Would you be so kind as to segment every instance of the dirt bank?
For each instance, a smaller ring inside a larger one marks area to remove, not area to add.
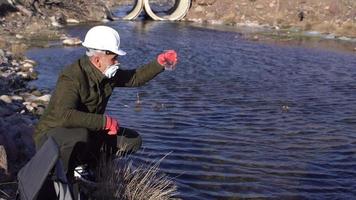
[[[288,29],[293,28],[302,31],[318,31],[327,34],[333,34],[337,36],[356,37],[356,1],[352,0],[343,0],[339,1],[331,0],[192,0],[192,6],[188,14],[185,19],[191,21],[196,21],[210,23],[237,25],[242,24],[261,25],[265,25],[273,27],[277,29]]]

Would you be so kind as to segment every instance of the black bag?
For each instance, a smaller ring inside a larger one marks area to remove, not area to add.
[[[59,158],[59,149],[57,144],[52,137],[48,137],[47,141],[46,141],[34,156],[19,172],[17,176],[18,182],[18,197],[22,200],[54,199],[59,200],[73,200],[72,195],[63,167],[61,160]]]

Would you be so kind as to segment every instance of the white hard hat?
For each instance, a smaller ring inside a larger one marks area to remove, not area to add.
[[[126,52],[120,49],[120,37],[117,31],[110,27],[106,26],[95,26],[88,31],[82,44],[85,47],[90,49],[105,50],[109,51],[121,56],[126,55]]]

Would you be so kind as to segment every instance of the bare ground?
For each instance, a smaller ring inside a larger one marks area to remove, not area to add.
[[[351,0],[270,0],[192,0],[192,6],[185,20],[200,21],[210,23],[219,23],[232,25],[245,24],[267,25],[281,29],[296,28],[302,31],[318,31],[327,34],[333,34],[337,36],[356,37],[356,1]]]

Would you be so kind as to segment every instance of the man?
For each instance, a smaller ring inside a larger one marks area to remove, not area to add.
[[[133,152],[139,149],[141,145],[141,138],[136,132],[129,129],[120,128],[117,120],[110,116],[104,114],[107,103],[115,87],[133,87],[142,85],[150,80],[165,69],[174,69],[177,62],[177,53],[173,50],[166,51],[157,56],[155,60],[135,70],[125,70],[120,68],[118,60],[118,56],[122,56],[126,54],[120,47],[120,37],[117,31],[107,26],[95,26],[88,31],[82,44],[87,50],[85,56],[63,70],[59,76],[56,87],[48,106],[45,112],[39,121],[35,131],[35,139],[38,149],[50,135],[53,137],[60,147],[60,156],[69,179],[73,178],[73,174],[74,170],[77,165],[86,163],[95,167],[101,149],[106,146],[110,150],[114,146],[115,151],[117,150],[122,153],[126,153]]]

